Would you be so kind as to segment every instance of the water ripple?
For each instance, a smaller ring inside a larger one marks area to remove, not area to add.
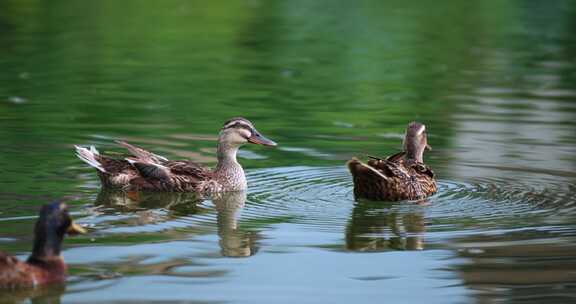
[[[174,194],[130,193],[121,195],[100,193],[93,212],[94,216],[81,220],[95,225],[103,236],[110,234],[121,234],[162,233],[163,237],[176,238],[187,238],[191,233],[200,234],[217,231],[222,241],[222,251],[229,255],[244,256],[253,254],[258,251],[254,244],[259,237],[258,231],[270,229],[275,225],[289,223],[306,231],[326,232],[332,234],[344,234],[347,250],[424,249],[423,235],[429,244],[448,238],[475,235],[500,235],[508,233],[518,233],[529,229],[566,235],[566,222],[575,213],[574,203],[576,196],[573,186],[549,184],[541,188],[493,178],[479,179],[472,183],[440,179],[438,193],[423,201],[382,202],[354,201],[351,177],[344,166],[330,167],[313,167],[299,166],[247,171],[250,186],[248,193],[228,194],[210,198],[203,198],[190,194]]]

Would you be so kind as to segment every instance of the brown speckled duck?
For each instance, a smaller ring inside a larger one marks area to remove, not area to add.
[[[122,159],[115,159],[101,155],[93,146],[87,148],[76,146],[76,153],[79,158],[96,169],[104,188],[131,190],[210,193],[236,191],[247,189],[247,183],[242,166],[238,163],[236,157],[239,147],[246,143],[258,144],[266,146],[276,146],[276,143],[264,137],[256,130],[251,122],[244,118],[238,117],[227,120],[221,130],[218,139],[217,156],[218,162],[214,170],[207,169],[191,161],[185,160],[173,161],[122,141],[116,141],[119,145],[125,148],[130,152],[132,156]]]
[[[85,233],[84,229],[73,222],[64,203],[56,202],[42,206],[40,211],[40,215],[36,223],[34,233],[35,234],[33,251],[27,261],[20,261],[16,258],[0,252],[0,288],[7,289],[29,287],[33,287],[51,283],[60,283],[66,280],[67,268],[60,254],[62,242],[65,234],[72,234]]]
[[[373,157],[366,164],[354,158],[347,163],[349,169],[353,177],[355,197],[373,200],[391,201],[406,200],[418,200],[433,194],[437,191],[435,176],[431,168],[423,163],[423,154],[426,149],[431,149],[427,143],[426,126],[418,122],[411,122],[407,127],[403,145],[403,151],[390,156],[385,159]]]

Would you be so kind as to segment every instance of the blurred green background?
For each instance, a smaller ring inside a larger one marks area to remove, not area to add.
[[[522,201],[538,204],[561,206],[564,214],[574,204],[576,155],[576,2],[572,1],[308,1],[241,0],[227,1],[143,1],[1,0],[0,9],[0,242],[1,248],[24,253],[29,249],[30,229],[39,204],[65,195],[73,197],[72,209],[97,221],[90,210],[99,190],[95,173],[74,157],[72,146],[93,144],[103,151],[118,151],[112,140],[121,138],[172,158],[189,158],[208,165],[215,163],[215,139],[223,122],[233,116],[243,116],[253,121],[261,133],[279,143],[277,150],[246,146],[240,155],[243,166],[258,177],[263,172],[288,172],[277,183],[277,192],[290,177],[290,167],[301,166],[313,167],[318,181],[326,168],[340,168],[340,191],[350,191],[352,185],[342,166],[352,156],[392,154],[400,149],[403,129],[413,119],[427,124],[433,149],[425,159],[436,170],[444,191],[465,191],[454,199],[468,201],[475,199],[467,193],[480,191],[486,200],[514,202],[518,194]],[[490,207],[458,211],[475,225],[474,219],[490,212]],[[519,227],[530,221],[544,228],[546,220],[516,214]],[[352,207],[353,201],[334,199],[334,205]],[[249,202],[266,205],[269,201],[249,197]],[[495,215],[492,230],[505,224]],[[562,222],[572,234],[574,221]],[[283,222],[272,215],[267,222]],[[447,233],[459,235],[461,226]],[[428,213],[437,212],[433,203]],[[315,191],[313,182],[306,191]],[[339,215],[348,217],[348,208]]]

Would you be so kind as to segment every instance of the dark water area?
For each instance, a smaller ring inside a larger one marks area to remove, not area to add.
[[[0,249],[24,258],[31,252],[32,231],[40,204],[66,196],[73,216],[91,233],[65,239],[63,255],[71,271],[66,285],[16,291],[0,291],[0,302],[67,303],[319,303],[365,303],[383,300],[396,303],[576,303],[576,15],[576,1],[223,1],[73,1],[1,0],[0,11]],[[121,152],[112,141],[121,138],[173,159],[186,158],[211,166],[216,162],[215,140],[223,122],[234,116],[249,117],[263,134],[279,143],[277,149],[243,146],[239,158],[247,173],[249,191],[202,199],[190,194],[102,193],[96,173],[74,156],[73,145],[95,145],[102,151]],[[405,125],[414,119],[426,123],[432,150],[424,156],[439,178],[439,192],[424,202],[355,202],[345,162],[353,156],[386,155],[399,151]]]

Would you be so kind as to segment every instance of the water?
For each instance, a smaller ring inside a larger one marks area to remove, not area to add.
[[[74,303],[211,302],[262,303],[374,302],[377,297],[393,302],[464,303],[567,303],[576,301],[576,172],[576,40],[574,36],[576,5],[571,1],[455,1],[437,2],[229,1],[224,4],[174,0],[151,3],[136,1],[100,1],[92,3],[64,0],[49,3],[4,0],[0,4],[0,249],[25,258],[31,250],[31,230],[41,203],[68,196],[73,216],[90,229],[89,235],[67,238],[63,254],[71,269],[67,285],[0,293],[3,302]],[[237,115],[249,117],[264,135],[280,143],[276,150],[246,145],[240,154],[250,185],[248,192],[202,200],[192,195],[100,193],[96,174],[73,156],[73,144],[93,144],[106,151],[120,151],[111,143],[119,137],[172,158],[189,158],[212,166],[215,161],[215,137],[224,120]],[[425,158],[439,176],[439,192],[424,202],[381,203],[353,200],[351,179],[343,163],[353,155],[385,155],[398,151],[404,126],[413,119],[427,124],[433,149]]]

